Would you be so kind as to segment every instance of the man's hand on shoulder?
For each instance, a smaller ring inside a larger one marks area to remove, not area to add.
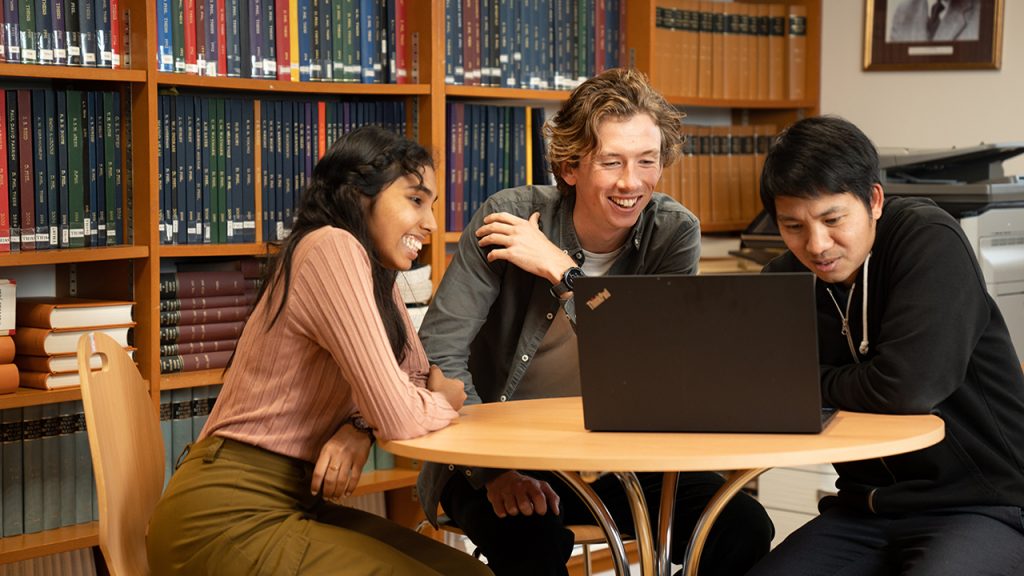
[[[535,514],[542,515],[549,513],[559,514],[559,497],[548,483],[522,474],[511,469],[486,484],[487,495],[496,515],[501,518],[522,514],[528,516]]]
[[[558,284],[565,269],[576,265],[572,258],[561,250],[545,236],[538,225],[540,214],[535,213],[527,220],[505,212],[499,212],[485,216],[483,225],[475,231],[479,245],[483,248],[492,247],[487,256],[488,261],[504,260],[530,273],[547,279],[553,284]]]

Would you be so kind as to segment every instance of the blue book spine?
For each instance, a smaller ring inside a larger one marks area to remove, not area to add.
[[[23,500],[23,425],[22,408],[10,408],[2,410],[2,439],[3,471],[2,475],[3,501],[2,519],[3,537],[13,536],[22,534],[24,529]]]
[[[98,61],[98,66],[109,68],[113,67],[113,59],[110,40],[111,40],[111,27],[110,0],[95,0],[94,9],[96,20],[96,49]]]
[[[270,189],[270,183],[269,176],[270,172],[269,141],[271,137],[271,132],[268,128],[269,124],[268,119],[272,107],[269,101],[262,101],[260,109],[259,127],[260,133],[260,170],[262,186],[260,190],[261,198],[261,225],[260,229],[262,240],[266,241],[270,239],[269,231],[268,204],[268,193]]]
[[[165,489],[173,473],[174,456],[172,448],[172,436],[171,425],[172,421],[171,398],[171,391],[165,390],[160,391],[160,406],[159,419],[161,432],[163,441],[165,461],[164,482]]]
[[[2,25],[2,42],[4,49],[5,57],[7,62],[15,63],[21,61],[20,51],[19,16],[18,9],[19,5],[18,0],[3,0],[3,5],[4,17]]]
[[[198,386],[191,389],[192,395],[192,418],[191,441],[195,442],[198,438],[209,417],[209,388],[205,386]]]
[[[61,418],[58,404],[47,404],[42,406],[42,486],[43,508],[42,512],[43,530],[49,530],[61,527],[60,439],[61,429]]]
[[[117,207],[118,190],[116,185],[119,181],[114,160],[119,158],[119,150],[117,144],[120,133],[114,129],[118,126],[116,119],[120,116],[119,110],[115,108],[115,97],[117,93],[108,91],[102,93],[102,109],[104,121],[101,127],[103,131],[104,156],[104,171],[105,177],[104,186],[105,200],[104,204],[105,212],[106,236],[105,241],[106,245],[113,245],[118,243],[118,235],[120,224]]]
[[[296,140],[295,136],[297,131],[296,104],[293,100],[284,103],[284,143],[285,147],[284,166],[284,174],[285,180],[283,194],[283,221],[285,238],[289,235],[292,229],[294,200],[296,195],[295,185],[296,181],[296,173],[298,164],[296,160]]]
[[[206,63],[205,61],[205,69],[199,72],[209,76],[216,76],[219,50],[219,46],[217,40],[218,28],[218,23],[217,0],[197,0],[205,3],[205,10],[207,15],[205,23],[204,38]],[[160,3],[170,1],[168,0],[156,0]]]
[[[58,441],[60,456],[59,467],[60,489],[60,525],[64,527],[74,525],[76,521],[76,507],[75,503],[76,487],[76,461],[75,430],[77,422],[74,402],[62,402],[58,404],[60,427]]]
[[[114,179],[114,214],[115,244],[125,244],[124,229],[124,202],[122,181],[123,171],[122,163],[121,108],[120,92],[113,92],[113,108],[114,112],[113,125],[113,157]]]
[[[334,45],[334,22],[333,17],[334,13],[332,0],[314,0],[316,6],[318,6],[317,20],[319,27],[320,58],[319,62],[320,72],[320,79],[327,81],[334,81],[334,75],[333,55]]]
[[[60,66],[66,66],[68,63],[68,38],[65,31],[65,0],[50,0],[50,15],[52,18],[52,31],[49,37],[53,43],[53,64]]]
[[[285,172],[284,157],[284,141],[283,116],[286,106],[286,102],[276,101],[274,105],[273,127],[274,139],[274,149],[273,153],[274,163],[272,172],[274,183],[271,197],[272,229],[272,238],[276,240],[284,240],[283,204]]]
[[[299,67],[299,81],[310,81],[310,70],[312,43],[311,32],[311,11],[312,9],[310,0],[298,0],[297,4],[298,14],[298,41],[299,53],[298,57]]]
[[[81,55],[81,65],[86,66],[97,66],[96,23],[95,5],[92,0],[79,0],[78,4],[79,12],[79,28]]]
[[[263,8],[262,12],[263,18],[263,28],[264,50],[263,73],[265,78],[276,78],[277,73],[276,66],[276,62],[275,21],[276,17],[274,0],[262,0]]]
[[[359,38],[361,83],[375,83],[375,68],[378,64],[376,60],[376,53],[375,49],[377,40],[376,35],[376,4],[374,0],[358,0],[360,5],[360,16],[357,31]]]
[[[23,407],[23,515],[23,529],[26,534],[41,532],[43,528],[43,466],[42,443],[42,407],[37,405]]]
[[[32,4],[35,4],[36,12],[36,37],[39,63],[43,64],[54,64],[53,37],[53,5],[51,0],[37,0]]]
[[[192,442],[192,390],[186,388],[171,390],[171,447],[174,465],[178,464],[178,459],[184,450]]]
[[[93,502],[93,476],[92,461],[87,432],[86,419],[81,401],[76,401],[75,406],[75,430],[74,435],[75,457],[75,522],[79,524],[89,522],[94,519]]]
[[[79,66],[82,64],[79,7],[80,0],[65,0],[64,29],[65,47],[67,51],[67,64],[73,66]]]

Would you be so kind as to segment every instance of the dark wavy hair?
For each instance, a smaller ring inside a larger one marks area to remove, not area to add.
[[[339,138],[316,165],[311,178],[301,197],[291,232],[269,264],[257,301],[266,293],[272,293],[278,282],[283,282],[283,297],[270,322],[271,327],[277,321],[287,302],[291,280],[293,255],[300,242],[311,232],[324,226],[331,226],[348,231],[361,243],[369,256],[373,283],[374,297],[396,360],[402,362],[409,336],[406,332],[402,314],[392,295],[397,272],[382,266],[369,234],[367,217],[379,193],[404,176],[413,176],[423,183],[421,171],[427,167],[433,168],[433,159],[424,147],[379,126],[369,125],[357,128]]]

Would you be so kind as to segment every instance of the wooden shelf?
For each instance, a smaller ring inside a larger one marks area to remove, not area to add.
[[[13,393],[0,395],[0,409],[5,409],[48,404],[67,401],[81,400],[80,388],[76,386],[57,390],[43,390],[19,388]]]
[[[246,243],[244,244],[213,244],[191,245],[161,245],[158,249],[160,257],[206,257],[229,256],[267,256],[276,250],[270,243]]]
[[[156,74],[158,85],[162,87],[188,87],[223,90],[290,93],[352,95],[382,95],[395,96],[428,95],[431,87],[427,84],[366,84],[323,82],[292,82],[273,80],[214,77],[162,72]]]
[[[177,373],[161,375],[160,380],[160,390],[170,390],[222,384],[223,368],[212,369]]]
[[[0,255],[0,267],[45,265],[134,259],[144,259],[149,257],[149,248],[145,246],[116,246],[114,247],[79,248],[52,250],[30,251],[7,253]]]
[[[30,534],[0,538],[0,564],[5,564],[76,549],[98,546],[98,522],[87,523]]]
[[[48,66],[32,64],[0,63],[0,77],[9,77],[39,79],[56,79],[115,82],[146,83],[148,73],[144,70],[99,68],[91,67],[58,66]]]
[[[667,96],[666,98],[672,105],[683,106],[714,108],[760,109],[769,110],[773,109],[786,110],[805,108],[814,108],[818,103],[810,99],[796,100],[761,100],[702,98]]]
[[[450,97],[459,97],[483,99],[505,99],[521,101],[550,102],[562,102],[568,98],[570,91],[564,90],[540,90],[509,88],[488,87],[455,85],[445,85],[445,94]]]
[[[359,484],[352,495],[356,496],[415,486],[419,474],[419,470],[403,468],[395,468],[388,470],[377,470],[365,473],[361,476]]]

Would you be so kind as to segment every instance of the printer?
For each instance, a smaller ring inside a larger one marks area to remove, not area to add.
[[[1006,321],[1019,360],[1024,360],[1024,180],[1016,176],[1003,174],[1002,161],[1024,152],[1024,142],[1012,142],[939,150],[879,149],[883,187],[887,195],[928,197],[958,219],[974,251],[983,273],[988,291],[999,307]]]

